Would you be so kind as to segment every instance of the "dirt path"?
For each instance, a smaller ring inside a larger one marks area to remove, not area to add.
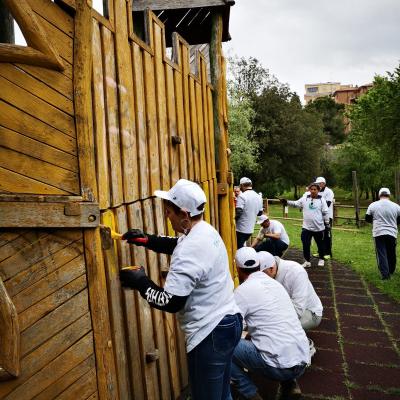
[[[304,399],[333,400],[391,400],[400,399],[400,304],[392,300],[364,281],[358,274],[347,267],[333,260],[327,266],[318,268],[315,259],[312,267],[306,270],[324,306],[324,316],[320,326],[315,330],[309,333],[309,337],[314,341],[317,351],[312,361],[312,365],[299,380]],[[302,262],[301,251],[291,250],[286,253],[285,258]],[[270,392],[268,400],[276,397]]]

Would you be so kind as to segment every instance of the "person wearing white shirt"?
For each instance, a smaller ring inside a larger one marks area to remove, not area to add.
[[[320,185],[320,190],[319,194],[324,198],[328,206],[329,226],[325,231],[324,238],[324,258],[328,258],[332,256],[332,228],[333,218],[334,196],[334,192],[326,185],[326,181],[324,177],[317,177],[316,182]]]
[[[241,285],[235,289],[234,296],[248,330],[248,339],[241,339],[234,352],[233,358],[231,379],[233,385],[245,399],[260,400],[260,396],[255,385],[250,378],[249,372],[257,372],[268,378],[281,382],[281,397],[301,393],[296,381],[303,373],[309,360],[309,344],[288,294],[281,284],[260,271],[260,265],[256,251],[250,247],[243,247],[236,252],[235,259]]]
[[[379,200],[372,203],[369,206],[366,213],[365,220],[373,224],[372,234],[374,239],[378,266],[381,274],[382,280],[390,279],[391,275],[395,272],[396,266],[396,248],[397,242],[398,226],[400,223],[400,206],[390,200],[390,190],[387,188],[381,188],[379,191]]]
[[[281,257],[284,252],[288,247],[290,243],[288,235],[282,223],[276,220],[270,220],[268,216],[263,214],[258,218],[257,224],[261,225],[261,228],[257,236],[253,242],[252,246],[257,252],[262,251],[267,251],[274,255]]]
[[[254,228],[257,216],[261,215],[263,211],[262,197],[252,189],[252,181],[246,177],[242,177],[240,180],[240,188],[241,192],[236,199],[235,213],[236,225],[237,248],[241,248],[254,231]]]
[[[311,266],[311,255],[310,250],[312,237],[314,239],[317,245],[319,257],[318,266],[324,266],[324,235],[326,230],[329,229],[329,223],[328,208],[325,200],[319,193],[319,184],[315,183],[309,184],[309,194],[303,195],[298,201],[289,201],[285,199],[279,199],[283,204],[302,209],[303,219],[301,237],[303,248],[303,254],[305,261],[303,265],[306,268]]]
[[[132,229],[125,233],[122,238],[132,244],[145,247],[150,250],[171,255],[170,268],[163,288],[159,286],[147,277],[144,269],[123,268],[120,272],[121,286],[137,290],[150,306],[166,312],[177,313],[181,328],[185,334],[191,396],[195,400],[230,400],[230,374],[233,351],[240,338],[242,329],[242,318],[234,300],[233,285],[226,248],[218,232],[209,224],[202,220],[206,198],[205,194],[198,184],[181,178],[169,191],[155,191],[155,195],[164,200],[165,213],[175,231],[182,234],[179,238],[147,234],[138,229]],[[206,249],[207,257],[203,256]]]

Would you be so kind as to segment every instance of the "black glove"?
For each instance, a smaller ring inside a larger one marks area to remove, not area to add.
[[[284,205],[285,206],[286,206],[288,202],[287,199],[282,199],[284,198],[278,200]]]
[[[331,227],[329,223],[325,223],[325,230],[330,231],[331,229]]]
[[[119,276],[121,283],[122,287],[130,288],[139,290],[146,286],[149,280],[147,276],[143,267],[141,267],[138,269],[132,269],[131,267],[122,268],[119,272]]]
[[[146,246],[148,242],[148,237],[142,230],[138,229],[130,229],[130,230],[123,234],[122,239],[128,241],[128,243],[134,244],[140,246]]]

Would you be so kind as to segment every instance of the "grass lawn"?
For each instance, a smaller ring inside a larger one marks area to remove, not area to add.
[[[333,228],[333,255],[334,259],[348,265],[364,277],[369,282],[373,284],[382,291],[398,301],[400,301],[400,254],[399,245],[397,248],[397,269],[391,280],[385,281],[381,280],[375,257],[374,245],[371,232],[372,225],[368,224],[358,229],[355,225],[346,220],[342,220],[341,225],[336,225],[337,229]],[[291,243],[291,247],[302,249],[300,237],[302,221],[287,220],[282,219],[282,207],[279,205],[270,205],[269,210],[269,215],[271,219],[277,219],[283,223],[289,235]],[[302,213],[297,209],[289,207],[289,218],[297,218],[302,219]],[[314,243],[312,253],[316,253],[316,247]],[[363,210],[360,217],[364,218],[365,210]],[[343,215],[341,210],[339,215]],[[344,211],[349,215],[347,210]]]

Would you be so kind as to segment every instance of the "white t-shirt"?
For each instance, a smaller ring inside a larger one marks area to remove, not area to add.
[[[189,296],[184,307],[178,314],[181,329],[185,332],[187,352],[189,352],[205,338],[209,335],[226,314],[235,314],[239,312],[238,308],[234,301],[233,290],[234,286],[229,269],[229,263],[226,248],[218,232],[207,222],[201,221],[195,225],[187,236],[184,235],[180,237],[171,257],[170,267],[164,287],[165,292],[178,296]]]
[[[248,234],[253,233],[256,220],[258,213],[263,210],[263,206],[262,197],[253,190],[249,189],[239,194],[237,198],[236,204],[236,208],[240,208],[244,210],[236,222],[236,231]]]
[[[397,238],[398,231],[397,224],[397,219],[400,215],[400,206],[386,198],[381,198],[381,199],[370,204],[367,210],[366,214],[373,216],[373,228],[372,233],[374,237],[385,235],[389,235]]]
[[[268,228],[261,228],[257,237],[258,240],[262,240],[265,238],[265,234],[280,234],[280,240],[281,240],[288,245],[290,244],[289,237],[282,223],[276,220],[270,220],[270,224]]]
[[[324,198],[327,203],[330,202],[331,202],[329,206],[328,207],[328,215],[330,219],[333,219],[333,211],[334,197],[334,193],[330,188],[326,187],[325,186],[324,190],[319,192],[320,195]]]
[[[317,198],[312,198],[310,194],[302,196],[298,201],[288,201],[288,205],[303,209],[302,210],[303,214],[303,222],[302,227],[305,229],[316,232],[325,230],[325,224],[329,223],[328,208],[325,199],[320,195],[317,196]]]
[[[311,283],[308,277],[307,271],[299,264],[295,261],[283,260],[278,257],[275,257],[278,267],[277,274],[275,278],[285,288],[289,295],[299,318],[301,318],[306,310],[308,310],[314,313],[318,316],[322,316],[323,308],[322,304]]]
[[[235,289],[235,300],[240,309],[253,343],[266,363],[271,366],[278,368],[289,368],[309,361],[309,343],[289,296],[281,284],[269,277],[263,272],[259,271],[251,274],[246,281]]]

